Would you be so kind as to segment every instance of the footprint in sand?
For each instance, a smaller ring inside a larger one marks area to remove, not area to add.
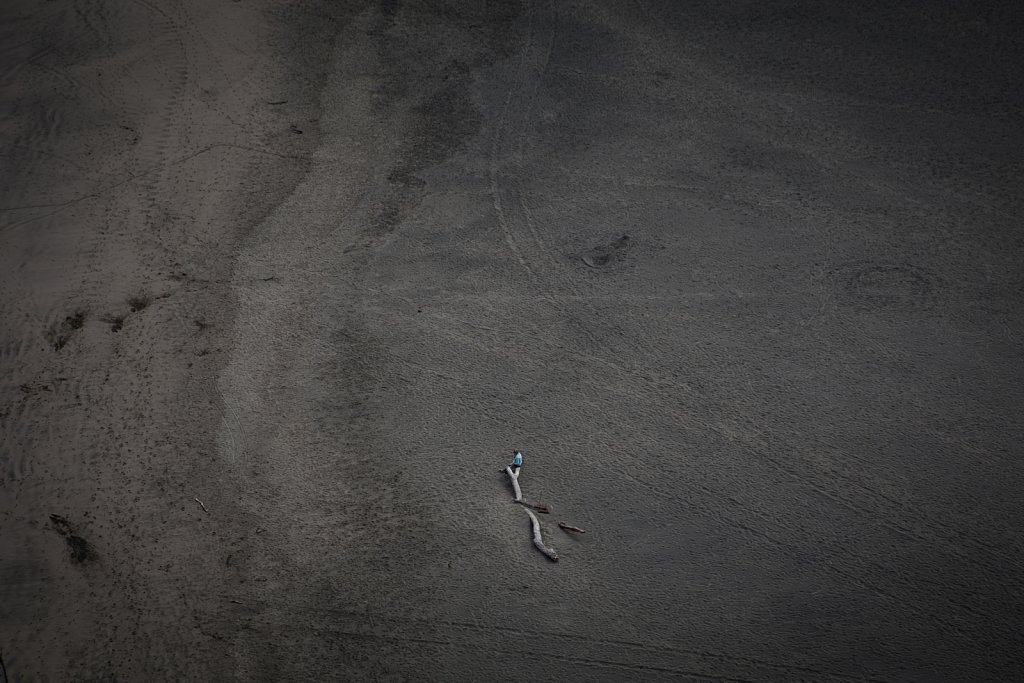
[[[626,234],[608,243],[591,248],[581,253],[580,258],[584,264],[595,269],[600,269],[605,268],[622,259],[625,255],[631,245],[630,237]]]

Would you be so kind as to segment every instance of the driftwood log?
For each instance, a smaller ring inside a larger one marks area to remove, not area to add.
[[[553,561],[558,561],[558,555],[556,551],[544,543],[541,533],[539,521],[537,517],[527,504],[523,503],[521,490],[518,480],[518,473],[512,471],[511,466],[507,466],[505,470],[511,481],[515,496],[514,498],[515,502],[520,503],[529,516],[532,524],[533,538],[534,545],[546,556]]]
[[[518,474],[512,471],[511,466],[507,466],[505,470],[509,476],[514,490],[514,500],[517,502],[522,502],[522,494],[520,486],[518,482]]]

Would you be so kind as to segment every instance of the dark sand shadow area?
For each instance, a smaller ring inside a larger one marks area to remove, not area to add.
[[[1023,243],[1024,99],[1016,70],[1022,15],[943,2],[897,7],[882,3],[485,2],[16,2],[3,8],[0,253],[0,656],[11,680],[1003,681],[1019,678],[1022,664],[1024,360]],[[525,451],[521,482],[559,558],[551,563],[531,545],[530,524],[501,470],[515,448]]]

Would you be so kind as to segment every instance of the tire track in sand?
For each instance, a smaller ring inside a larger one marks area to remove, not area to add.
[[[693,514],[709,518],[736,530],[742,535],[777,548],[803,565],[835,576],[843,583],[882,597],[966,640],[984,647],[983,634],[964,631],[963,624],[919,603],[923,596],[920,585],[902,575],[898,570],[863,557],[837,539],[815,532],[813,527],[766,515],[755,505],[730,493],[735,483],[702,477],[695,480],[684,477],[665,487],[630,472],[644,470],[644,461],[624,449],[618,457],[633,466],[621,469],[622,474],[649,493]],[[598,381],[613,368],[601,362],[604,372],[582,372],[575,362],[532,362],[530,354],[509,347],[508,342],[489,344],[479,339],[479,328],[463,335],[452,316],[440,316],[449,323],[432,328],[457,341],[506,358],[509,362],[526,363],[544,371],[561,370],[594,387],[598,393],[622,394],[649,406],[660,406],[667,416],[677,415],[678,388],[675,382],[656,384],[644,375],[618,368],[624,382]],[[873,520],[879,516],[821,487],[811,479],[769,457],[758,443],[738,436],[736,430],[702,420],[692,422],[693,428],[710,430],[728,442],[742,445],[774,468],[766,470],[765,476],[794,477],[812,491]],[[972,593],[968,585],[956,590],[961,599],[939,594],[933,597],[975,623],[984,615],[963,599]],[[1021,634],[1015,626],[1000,621],[990,624],[1010,639],[1019,639]],[[793,544],[793,538],[812,539],[815,552],[809,555],[807,544]],[[967,553],[954,552],[960,561],[977,564]],[[691,489],[697,496],[679,496],[679,486]],[[374,290],[378,294],[409,302],[400,295]],[[924,546],[931,545],[928,538],[916,535],[912,538]],[[735,514],[742,509],[750,519],[745,521]],[[909,530],[892,527],[903,534]]]
[[[526,194],[521,189],[519,179],[531,136],[531,127],[541,81],[549,63],[555,38],[553,17],[542,17],[535,1],[531,0],[525,8],[528,24],[527,40],[520,53],[512,82],[497,120],[492,139],[489,168],[491,198],[497,221],[510,251],[535,285],[539,296],[562,314],[563,319],[581,333],[594,348],[601,345],[584,321],[580,321],[556,294],[566,291],[579,296],[579,291],[571,281],[563,275],[563,266],[553,255],[536,224]],[[549,13],[555,12],[553,5],[545,5]]]
[[[432,619],[378,615],[328,607],[303,608],[315,621],[306,627],[321,633],[332,633],[346,637],[379,639],[402,643],[412,643],[502,654],[519,655],[526,651],[533,655],[591,666],[605,666],[640,672],[655,672],[725,681],[779,680],[828,681],[835,683],[871,682],[880,680],[867,676],[855,676],[825,669],[757,658],[731,655],[705,649],[681,647],[667,643],[649,643],[553,631],[527,629],[438,618]],[[249,606],[236,617],[250,629],[290,627],[297,628],[294,624],[264,617],[270,611],[287,611],[292,605],[280,603],[260,603]],[[514,652],[504,650],[511,640],[520,649]],[[567,657],[567,649],[577,654]]]

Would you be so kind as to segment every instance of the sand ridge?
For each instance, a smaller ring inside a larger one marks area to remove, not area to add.
[[[241,571],[254,529],[235,507],[233,485],[208,468],[215,459],[221,401],[213,390],[234,312],[230,278],[235,245],[306,170],[317,141],[318,44],[329,50],[335,17],[322,6],[306,5],[304,12],[324,12],[312,20],[281,4],[125,3],[80,2],[59,4],[6,3],[3,24],[12,48],[4,54],[5,125],[2,218],[3,414],[0,513],[0,572],[3,588],[0,649],[11,680],[177,680],[227,677],[235,669],[224,638],[208,632],[207,622],[232,607],[224,587]],[[284,60],[304,19],[306,58]]]

